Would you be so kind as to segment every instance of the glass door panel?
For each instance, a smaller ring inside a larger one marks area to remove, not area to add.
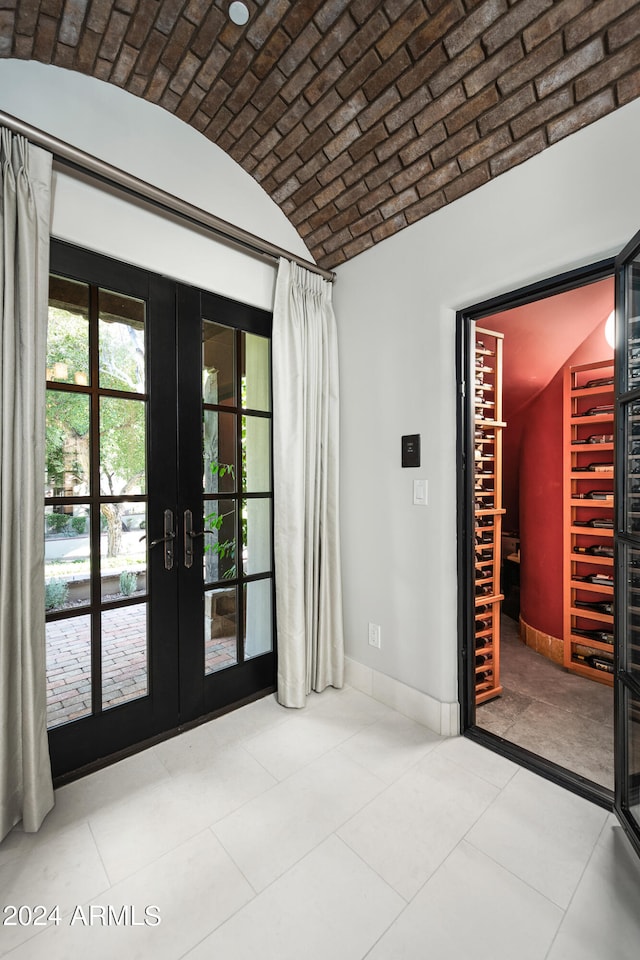
[[[616,316],[618,325],[616,351],[616,459],[615,465],[617,512],[615,537],[617,585],[615,685],[616,709],[615,749],[616,753],[616,811],[628,834],[640,853],[640,741],[639,734],[640,712],[640,388],[640,233],[618,257],[616,264]]]
[[[45,515],[47,700],[50,750],[56,777],[272,688],[275,679],[272,538],[270,314],[181,285],[53,240],[47,361]]]

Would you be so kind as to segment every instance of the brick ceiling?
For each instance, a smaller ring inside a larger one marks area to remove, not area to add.
[[[119,86],[170,111],[224,149],[259,182],[295,226],[318,263],[330,269],[640,95],[640,3],[627,0],[299,0],[246,0],[251,15],[246,26],[236,26],[227,18],[228,0],[0,0],[0,56],[32,59],[85,73]]]

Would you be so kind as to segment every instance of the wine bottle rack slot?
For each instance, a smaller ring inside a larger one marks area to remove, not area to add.
[[[502,359],[503,335],[486,329],[476,328],[475,348],[474,429],[475,569],[475,696],[478,704],[501,694],[500,677],[500,610],[503,597],[500,590],[502,518],[504,511],[502,504],[502,431],[506,425],[502,419]]]
[[[563,437],[564,565],[564,666],[572,672],[609,685],[613,683],[614,636],[613,627],[613,592],[614,420],[614,379],[613,359],[588,364],[566,366],[564,378]],[[640,468],[640,442],[638,448]]]

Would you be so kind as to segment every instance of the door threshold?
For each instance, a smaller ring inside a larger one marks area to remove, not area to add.
[[[121,750],[100,758],[88,764],[54,778],[53,783],[54,789],[59,788],[134,755],[219,717],[227,714],[276,692],[275,685],[263,689],[229,705],[146,739]]]
[[[563,767],[480,727],[474,726],[464,730],[464,736],[521,766],[605,809],[614,813],[614,792],[603,786]]]

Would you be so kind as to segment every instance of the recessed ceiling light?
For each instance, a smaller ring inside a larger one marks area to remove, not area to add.
[[[247,5],[242,2],[232,2],[229,7],[229,16],[233,23],[237,25],[242,25],[246,24],[249,18],[249,11]]]

